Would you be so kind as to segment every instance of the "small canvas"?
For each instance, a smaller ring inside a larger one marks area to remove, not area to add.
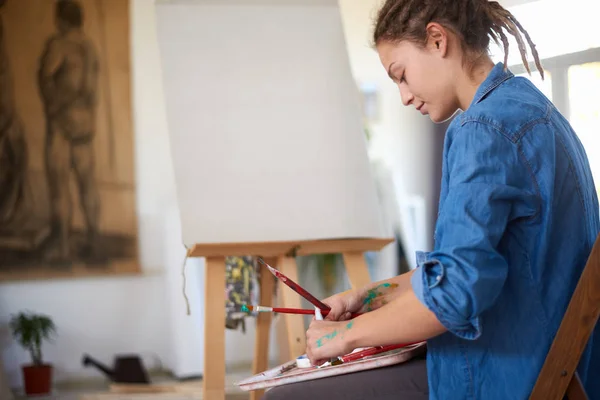
[[[204,243],[268,242],[349,238],[381,238],[390,236],[382,223],[378,199],[367,152],[365,129],[361,112],[361,97],[351,72],[338,3],[333,0],[167,0],[156,2],[157,22],[170,143],[182,223],[183,242],[187,247]]]

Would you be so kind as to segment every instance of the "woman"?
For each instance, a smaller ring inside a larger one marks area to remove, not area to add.
[[[322,398],[379,399],[526,399],[531,391],[600,228],[597,196],[584,149],[567,121],[543,94],[524,78],[514,77],[505,67],[508,51],[507,33],[515,37],[526,65],[526,41],[531,49],[539,71],[544,76],[534,44],[516,19],[497,3],[484,0],[387,0],[378,14],[373,39],[384,68],[399,88],[402,101],[439,123],[452,117],[458,109],[464,111],[453,120],[445,137],[440,204],[433,252],[418,255],[418,267],[413,271],[363,289],[334,296],[324,301],[333,308],[326,321],[313,321],[306,333],[308,358],[315,364],[361,347],[427,340],[427,358],[390,367],[278,387],[266,393],[266,399]],[[596,329],[577,368],[591,400],[600,398],[600,330]],[[487,53],[490,37],[504,45],[505,62],[494,65]],[[349,311],[369,311],[348,322]]]

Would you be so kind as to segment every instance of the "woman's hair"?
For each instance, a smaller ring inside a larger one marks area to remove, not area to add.
[[[449,29],[458,36],[462,46],[472,60],[488,52],[490,37],[498,44],[502,43],[504,50],[504,66],[507,67],[509,41],[504,31],[514,36],[518,44],[523,63],[528,72],[531,73],[527,60],[527,52],[525,41],[529,44],[538,70],[543,80],[544,74],[535,45],[527,32],[510,12],[505,9],[496,1],[480,0],[386,0],[377,16],[373,37],[375,45],[383,41],[395,42],[403,40],[408,40],[420,45],[425,45],[427,38],[426,27],[429,22],[436,22]]]

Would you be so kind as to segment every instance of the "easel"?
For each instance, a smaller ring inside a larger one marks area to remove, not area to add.
[[[218,400],[225,400],[225,320],[224,303],[215,299],[222,299],[225,279],[225,257],[240,255],[260,256],[291,279],[298,282],[298,275],[295,257],[315,254],[342,253],[347,273],[353,288],[361,287],[371,282],[364,256],[365,251],[378,251],[394,240],[386,238],[363,239],[317,240],[290,242],[211,244],[196,244],[188,250],[188,257],[206,257],[205,280],[205,318],[204,322],[205,342],[204,376],[203,383],[203,399]],[[255,353],[252,370],[253,374],[266,370],[268,366],[268,351],[269,337],[272,315],[268,313],[262,313],[257,317],[256,326]],[[302,319],[295,315],[285,315],[289,353],[289,359],[305,353],[305,332]],[[260,305],[270,306],[273,301],[274,277],[266,271],[261,271],[260,292]],[[301,307],[301,298],[290,290],[282,290],[283,307]],[[251,392],[251,400],[260,399],[262,391]]]

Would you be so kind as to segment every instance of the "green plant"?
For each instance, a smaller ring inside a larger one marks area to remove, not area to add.
[[[10,326],[13,334],[22,347],[30,353],[33,364],[37,366],[43,365],[43,360],[41,346],[43,340],[50,340],[52,334],[56,332],[55,325],[51,318],[42,314],[36,314],[29,312],[22,312],[11,317]]]

